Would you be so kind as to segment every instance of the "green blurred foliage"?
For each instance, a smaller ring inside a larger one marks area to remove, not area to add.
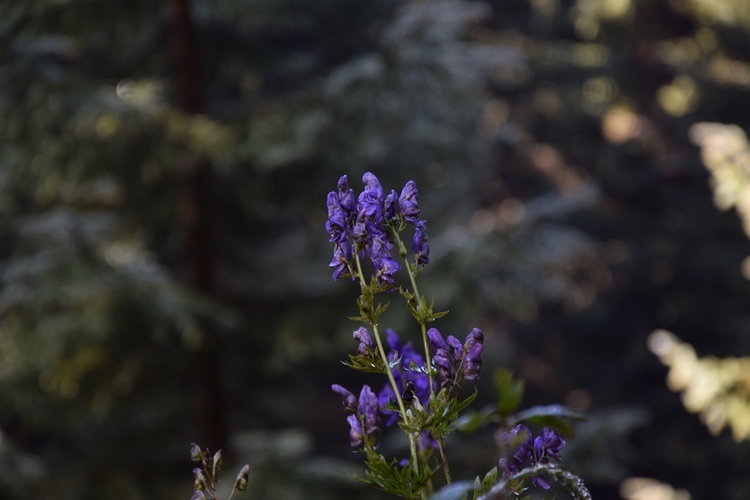
[[[654,328],[670,328],[701,352],[719,356],[747,354],[747,283],[737,271],[750,249],[737,216],[714,210],[706,172],[687,134],[693,122],[730,122],[747,130],[750,77],[748,21],[741,2],[680,2],[556,0],[418,1],[203,0],[191,2],[203,111],[189,115],[178,106],[179,81],[168,2],[63,0],[40,0],[0,4],[0,482],[10,498],[164,498],[190,494],[189,444],[197,440],[195,373],[218,377],[229,436],[225,452],[229,466],[250,461],[257,498],[342,497],[365,494],[347,479],[346,424],[328,387],[346,374],[339,361],[352,351],[352,284],[329,282],[324,196],[343,172],[355,183],[370,169],[388,186],[416,180],[434,254],[420,288],[453,311],[436,326],[459,337],[476,324],[487,334],[487,366],[508,365],[527,381],[527,406],[561,402],[592,413],[571,443],[571,464],[596,493],[612,497],[622,479],[643,474],[691,491],[697,497],[743,498],[750,488],[741,465],[747,454],[724,435],[712,439],[663,385],[665,371],[648,352],[645,339]],[[190,286],[189,200],[186,173],[194,163],[210,165],[209,201],[199,205],[210,222],[210,256],[214,285],[209,294]],[[465,446],[449,442],[449,455],[466,466],[464,478],[492,468],[497,458],[493,437],[479,434]],[[383,319],[408,340],[408,313],[389,310]],[[218,345],[218,370],[194,357],[208,341]],[[480,394],[493,394],[491,380],[483,380]]]

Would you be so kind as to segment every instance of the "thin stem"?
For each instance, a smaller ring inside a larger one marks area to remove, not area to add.
[[[443,438],[444,437],[440,436],[436,438],[437,440],[443,466],[444,473],[447,485],[452,483],[451,478],[450,471],[447,458],[445,452]]]
[[[419,321],[421,329],[424,349],[426,362],[426,370],[428,375],[429,383],[430,393],[434,395],[434,382],[429,347],[428,338],[426,332],[426,325],[423,321]],[[451,478],[449,466],[445,452],[443,438],[442,436],[434,436],[437,440],[442,462],[445,479],[447,484],[451,484]],[[406,266],[416,300],[421,302],[421,297],[417,286],[415,273],[416,267],[412,267],[406,256],[404,262]],[[397,232],[395,235],[398,240],[400,249],[403,244]]]
[[[405,421],[407,417],[405,406],[397,384],[391,370],[380,336],[377,325],[373,322],[370,324],[373,329],[373,333],[379,353],[386,367],[386,373],[394,392],[402,418]],[[410,452],[415,473],[419,473],[419,466],[417,457],[416,440],[412,434],[408,432],[408,436],[410,447]],[[355,253],[355,259],[360,282],[363,286],[367,286],[363,276],[361,262],[358,254]]]

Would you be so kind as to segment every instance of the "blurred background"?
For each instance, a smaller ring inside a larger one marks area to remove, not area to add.
[[[750,13],[744,0],[162,0],[24,0],[0,5],[0,498],[127,499],[188,498],[192,491],[190,442],[225,450],[227,484],[245,462],[251,465],[250,490],[237,498],[379,498],[350,479],[360,468],[348,445],[348,427],[331,384],[380,384],[340,364],[354,349],[356,284],[330,279],[325,197],[344,173],[358,192],[363,172],[374,171],[388,191],[415,179],[430,233],[432,261],[422,275],[421,290],[451,312],[435,326],[462,339],[474,325],[486,332],[484,372],[507,366],[528,382],[524,405],[560,403],[588,412],[565,453],[568,468],[582,476],[596,498],[750,499],[750,367],[750,298],[750,246],[741,215],[750,204],[750,154],[744,132],[750,125]],[[498,463],[492,430],[448,441],[456,477],[472,479]],[[419,334],[397,300],[383,321],[410,340]],[[492,401],[491,377],[483,377],[476,408]]]

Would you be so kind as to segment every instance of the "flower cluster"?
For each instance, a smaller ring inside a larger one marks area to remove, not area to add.
[[[379,283],[394,284],[393,275],[401,268],[391,254],[394,244],[394,234],[404,228],[404,222],[415,227],[412,243],[412,249],[415,265],[426,265],[429,261],[429,246],[427,242],[426,221],[420,219],[420,213],[418,205],[418,191],[414,182],[409,180],[399,196],[394,189],[386,197],[378,178],[368,171],[363,177],[364,189],[355,202],[354,191],[350,189],[346,174],[339,179],[337,191],[329,192],[327,199],[328,217],[325,228],[330,235],[330,241],[335,244],[333,258],[329,266],[334,269],[332,277],[336,280],[342,277],[355,275],[353,259],[367,256],[374,267],[376,277]]]
[[[553,479],[581,499],[591,499],[581,480],[549,463],[558,460],[566,441],[551,428],[545,426],[541,436],[534,438],[526,427],[520,424],[503,435],[504,447],[510,453],[482,479],[453,483],[445,447],[446,434],[455,430],[474,430],[491,423],[522,422],[531,415],[551,417],[550,424],[562,418],[581,418],[577,412],[554,405],[539,407],[526,415],[514,415],[522,398],[523,384],[515,380],[510,372],[497,369],[493,378],[499,403],[489,412],[474,413],[469,419],[459,417],[478,394],[462,391],[462,382],[477,383],[481,371],[484,336],[481,330],[473,328],[462,342],[453,335],[443,336],[439,330],[427,326],[448,312],[433,310],[433,304],[419,292],[417,277],[423,266],[429,263],[429,249],[425,220],[421,219],[416,183],[408,181],[399,195],[394,189],[386,194],[376,176],[368,172],[363,177],[364,189],[356,198],[346,176],[339,178],[337,190],[327,194],[328,216],[325,227],[334,245],[333,280],[348,276],[359,281],[361,292],[357,300],[359,315],[350,319],[364,323],[352,333],[357,345],[356,354],[350,354],[347,366],[366,373],[385,375],[388,380],[378,393],[365,384],[358,397],[340,385],[332,385],[332,390],[340,396],[349,426],[350,446],[365,456],[365,473],[359,479],[382,491],[414,500],[423,500],[434,492],[433,475],[440,469],[445,477],[445,487],[436,494],[447,498],[467,497],[473,490],[474,498],[500,498],[507,491],[518,496],[529,477],[533,485],[548,489]],[[381,316],[390,304],[379,302],[380,296],[397,290],[405,300],[407,308],[420,327],[421,343],[403,342],[393,329],[380,330]],[[378,435],[382,429],[393,426],[397,421],[409,444],[409,458],[386,458],[379,452]],[[410,255],[400,234],[408,227],[413,228]],[[396,282],[396,274],[402,267],[408,277],[408,287]],[[362,266],[366,256],[372,265],[372,276],[366,276]],[[497,480],[500,470],[505,479]]]
[[[423,356],[416,352],[411,342],[401,345],[399,337],[391,328],[386,331],[387,344],[391,351],[388,355],[389,364],[393,364],[392,372],[401,396],[415,397],[424,407],[428,406],[430,393],[429,378],[424,369],[425,363]],[[384,409],[389,405],[396,404],[396,398],[394,390],[390,384],[386,384],[380,392],[378,398],[386,418],[386,426],[390,426],[398,420],[397,412]]]
[[[430,345],[434,352],[433,363],[438,369],[438,375],[441,387],[451,387],[462,379],[472,383],[477,382],[481,368],[481,356],[483,348],[483,333],[478,328],[474,328],[467,336],[466,341],[462,344],[456,337],[449,335],[445,340],[437,328],[431,328],[427,332]]]
[[[508,458],[500,459],[499,466],[504,472],[505,477],[510,477],[533,465],[549,463],[550,459],[557,461],[561,460],[560,454],[565,444],[565,439],[552,429],[544,426],[542,435],[534,438],[528,428],[520,424],[508,432],[504,433],[504,443],[507,449],[513,451]],[[544,474],[537,474],[532,477],[532,484],[547,489],[551,486],[549,480]]]
[[[362,447],[366,439],[376,436],[380,429],[380,420],[378,412],[379,405],[377,397],[368,385],[364,385],[361,391],[358,399],[350,392],[342,386],[334,384],[331,389],[342,397],[342,404],[347,415],[347,421],[350,426],[350,443],[353,448],[358,448]]]

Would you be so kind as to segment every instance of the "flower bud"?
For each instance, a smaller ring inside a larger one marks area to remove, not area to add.
[[[246,464],[241,470],[238,475],[235,481],[235,487],[240,491],[244,491],[247,489],[248,483],[249,469],[249,465]]]
[[[221,469],[223,465],[222,457],[222,453],[220,449],[214,454],[213,459],[213,475],[215,479],[217,474]]]
[[[190,451],[191,459],[192,462],[201,462],[202,458],[202,453],[200,448],[197,444],[193,443],[192,442]]]

